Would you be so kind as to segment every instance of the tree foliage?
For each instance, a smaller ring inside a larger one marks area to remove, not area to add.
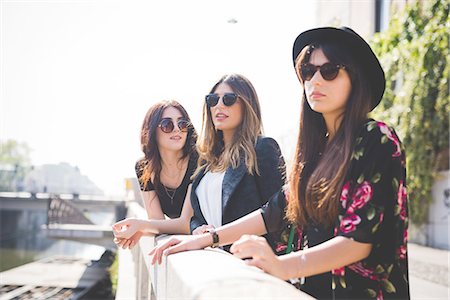
[[[17,188],[23,181],[27,171],[30,167],[30,149],[27,144],[18,142],[14,140],[8,140],[4,141],[0,141],[0,191],[16,191]]]
[[[431,187],[440,170],[448,170],[449,132],[449,117],[450,113],[449,92],[450,55],[449,50],[450,20],[449,14],[450,0],[431,0],[427,1],[415,1],[407,6],[402,14],[393,14],[389,27],[386,31],[376,34],[372,42],[373,49],[379,58],[386,74],[386,91],[382,102],[373,114],[375,118],[383,119],[395,127],[406,148],[408,177],[408,191],[410,202],[410,215],[413,222],[419,225],[427,220],[429,204],[432,202]]]

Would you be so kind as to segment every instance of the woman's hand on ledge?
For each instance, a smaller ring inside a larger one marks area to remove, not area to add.
[[[157,246],[150,251],[148,255],[153,255],[152,261],[152,265],[156,263],[161,264],[163,255],[166,256],[174,253],[192,250],[199,250],[211,245],[212,243],[212,236],[208,233],[206,234],[198,235],[192,236],[194,235],[185,236],[185,238],[180,238],[172,237],[160,245]]]
[[[291,278],[294,273],[295,275],[295,264],[289,263],[286,256],[276,256],[267,242],[265,238],[254,235],[243,235],[240,239],[233,243],[230,249],[231,253],[238,258],[245,259],[248,265],[255,266],[261,269],[265,272],[284,280]]]
[[[197,235],[209,232],[209,229],[214,229],[214,226],[212,225],[202,225],[196,228],[192,231],[192,235]]]
[[[143,234],[140,230],[133,235],[133,236],[128,239],[124,238],[120,238],[116,237],[113,239],[114,243],[119,247],[123,249],[132,249],[139,241]]]
[[[134,236],[137,232],[142,231],[143,223],[146,221],[141,219],[133,218],[126,218],[126,219],[119,221],[112,225],[113,233],[116,238],[120,238],[129,239]]]

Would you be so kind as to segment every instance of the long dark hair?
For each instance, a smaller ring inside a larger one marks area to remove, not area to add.
[[[338,214],[338,201],[347,171],[358,131],[361,125],[367,118],[373,93],[370,89],[368,79],[364,76],[362,71],[363,65],[358,63],[352,54],[351,50],[342,45],[334,43],[323,42],[305,47],[296,59],[296,67],[297,75],[300,81],[299,67],[302,63],[309,62],[312,52],[317,49],[321,49],[330,62],[345,65],[351,81],[351,90],[340,125],[335,134],[334,138],[327,143],[327,128],[322,114],[312,110],[307,101],[305,92],[303,92],[301,112],[299,126],[299,132],[294,161],[289,183],[290,193],[286,216],[292,222],[304,226],[311,222],[323,224],[327,227],[331,227]]]
[[[167,108],[172,107],[178,110],[182,115],[190,124],[185,144],[182,150],[183,154],[180,160],[190,156],[195,151],[195,147],[197,136],[195,129],[192,124],[187,112],[181,104],[174,100],[165,100],[155,104],[149,108],[142,124],[141,133],[141,149],[144,154],[144,158],[142,161],[142,174],[140,180],[142,182],[146,185],[151,181],[151,177],[153,173],[153,184],[156,188],[160,183],[160,174],[162,167],[160,154],[156,138],[156,131],[161,120],[164,112]]]
[[[214,125],[209,107],[204,102],[202,131],[197,146],[199,156],[198,167],[194,176],[206,165],[207,170],[220,171],[224,171],[229,166],[236,169],[243,157],[249,174],[259,173],[256,156],[255,147],[258,136],[262,135],[263,131],[260,106],[257,94],[251,82],[245,76],[238,74],[227,74],[215,83],[209,92],[214,93],[218,86],[223,83],[227,84],[233,92],[237,94],[241,101],[243,110],[243,116],[242,121],[237,129],[230,146],[225,148],[223,140],[223,134],[221,130],[216,130]]]

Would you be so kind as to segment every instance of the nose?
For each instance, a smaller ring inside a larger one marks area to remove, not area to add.
[[[177,123],[178,122],[174,123],[174,127],[173,132],[179,133],[180,131],[181,133],[181,130],[179,126],[181,126]]]
[[[215,107],[216,108],[220,107],[221,108],[225,107],[224,103],[223,102],[223,96],[224,95],[220,96],[217,104]]]
[[[313,76],[310,80],[310,83],[314,85],[320,85],[322,83],[323,79],[323,78],[320,73],[319,69],[316,69],[316,71]]]

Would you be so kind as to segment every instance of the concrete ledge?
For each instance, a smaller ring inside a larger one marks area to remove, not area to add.
[[[161,265],[154,266],[148,265],[154,278],[152,282],[157,300],[170,299],[194,299],[198,300],[215,299],[314,299],[308,295],[298,290],[291,285],[279,279],[267,274],[255,267],[248,266],[241,260],[222,250],[209,248],[204,250],[191,251],[174,254],[164,258]],[[163,242],[169,236],[157,237],[157,243]],[[186,236],[177,236],[181,238]]]
[[[131,251],[127,249],[128,250],[119,249],[119,267],[117,288],[116,299],[119,300],[140,299],[138,300],[152,299],[157,300],[152,292],[152,285],[150,281],[150,273],[145,260],[149,260],[147,253],[154,247],[154,236],[143,236],[138,243]],[[145,209],[136,202],[127,202],[128,210],[127,217],[147,218]]]
[[[161,265],[151,265],[149,253],[156,243],[161,243],[171,236],[161,235],[156,238],[149,236],[142,237],[138,245],[132,250],[136,282],[136,287],[126,287],[130,289],[134,289],[136,293],[130,292],[129,296],[138,299],[152,299],[156,300],[177,299],[202,300],[211,299],[314,299],[308,295],[298,290],[290,284],[268,274],[255,267],[248,266],[241,260],[222,250],[209,248],[204,250],[191,251],[174,254],[164,258]],[[136,217],[146,217],[144,209],[136,203],[130,203],[128,209],[128,215]],[[120,279],[124,276],[133,276],[133,274],[119,274],[119,286],[123,284]],[[120,297],[126,297],[123,290]],[[176,236],[182,239],[188,236]]]
[[[133,259],[131,251],[126,250],[122,249],[119,249],[118,252],[119,265],[118,270],[118,282],[115,299],[118,300],[123,300],[136,299],[136,278],[134,275],[134,266]]]

